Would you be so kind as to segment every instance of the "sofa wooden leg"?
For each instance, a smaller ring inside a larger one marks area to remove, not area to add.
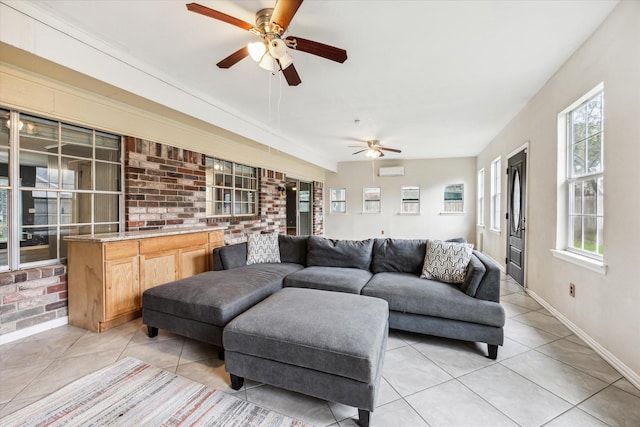
[[[158,328],[147,325],[148,337],[152,338],[157,336],[158,334]]]
[[[495,360],[497,359],[498,349],[498,345],[494,345],[488,344],[488,354],[490,359]]]
[[[370,419],[370,411],[369,411],[362,409],[358,409],[358,416],[359,418],[357,424],[362,427],[369,427]]]
[[[225,359],[225,355],[224,348],[220,347],[218,347],[217,350],[217,355],[219,360],[224,361]]]
[[[237,376],[233,374],[230,374],[231,384],[231,386],[234,390],[238,390],[243,387],[244,379],[245,378]]]

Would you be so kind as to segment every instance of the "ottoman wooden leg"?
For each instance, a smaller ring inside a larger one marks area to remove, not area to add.
[[[488,352],[489,358],[495,360],[497,359],[498,349],[498,345],[494,345],[488,344]]]
[[[358,409],[358,413],[359,419],[357,424],[362,427],[369,427],[370,417],[370,411],[369,411],[362,409]]]
[[[217,355],[219,360],[224,361],[225,359],[225,355],[224,348],[220,347],[218,347],[217,351]]]
[[[231,383],[231,387],[235,390],[239,390],[243,385],[244,381],[244,378],[242,377],[237,376],[233,374],[230,374]]]
[[[148,335],[148,337],[152,338],[157,336],[158,334],[158,328],[147,325]]]

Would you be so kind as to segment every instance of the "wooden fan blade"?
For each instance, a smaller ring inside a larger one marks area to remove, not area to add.
[[[381,155],[377,157],[384,157],[384,153],[381,152],[381,151],[378,151],[380,154]]]
[[[248,49],[246,45],[241,48],[216,64],[220,68],[227,69],[231,67],[249,55]]]
[[[186,5],[186,6],[189,11],[193,12],[219,20],[229,24],[234,25],[248,31],[254,28],[254,25],[250,24],[247,22],[226,14],[209,8],[196,3],[190,3]]]
[[[281,70],[286,79],[289,86],[296,86],[300,84],[301,80],[293,64],[291,64],[286,68]]]
[[[285,32],[301,4],[302,4],[303,0],[277,0],[271,18],[271,22],[281,36]]]
[[[325,58],[336,62],[343,63],[347,58],[347,54],[346,50],[335,47],[317,42],[292,36],[286,38],[288,44],[292,49],[301,51]]]
[[[390,148],[383,147],[379,147],[380,150],[384,150],[398,153],[401,153],[401,150]]]
[[[351,154],[355,155],[363,152],[368,151],[368,147],[367,149],[362,149],[364,150],[357,151]]]

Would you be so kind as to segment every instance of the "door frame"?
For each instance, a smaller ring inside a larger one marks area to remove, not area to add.
[[[524,216],[527,222],[529,222],[529,212],[530,176],[529,159],[531,154],[530,141],[527,140],[517,148],[511,151],[506,157],[506,165],[505,172],[508,168],[509,160],[517,154],[524,150],[526,154],[525,163],[525,178],[526,188],[524,202],[525,203]],[[529,244],[528,233],[526,233],[528,226],[528,224],[525,229],[525,235],[524,250],[525,254],[524,258],[523,281],[522,287],[526,289],[528,281],[529,253]],[[505,259],[508,259],[509,241],[509,220],[505,220]],[[505,212],[509,213],[509,208],[511,201],[511,195],[508,190],[509,186],[509,176],[505,182],[507,195],[506,199]],[[505,262],[505,271],[508,276],[508,266]]]

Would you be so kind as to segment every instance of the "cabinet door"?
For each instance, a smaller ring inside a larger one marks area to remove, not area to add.
[[[105,262],[105,316],[107,321],[119,315],[134,311],[141,307],[138,273],[138,256],[132,256],[124,258],[111,260]]]
[[[181,267],[180,278],[188,277],[207,271],[208,267],[207,252],[207,245],[202,245],[198,246],[194,246],[187,248],[180,249],[180,259]]]
[[[148,254],[140,256],[140,274],[141,286],[140,293],[142,293],[147,289],[163,284],[177,280],[179,277],[179,251],[176,250]]]

